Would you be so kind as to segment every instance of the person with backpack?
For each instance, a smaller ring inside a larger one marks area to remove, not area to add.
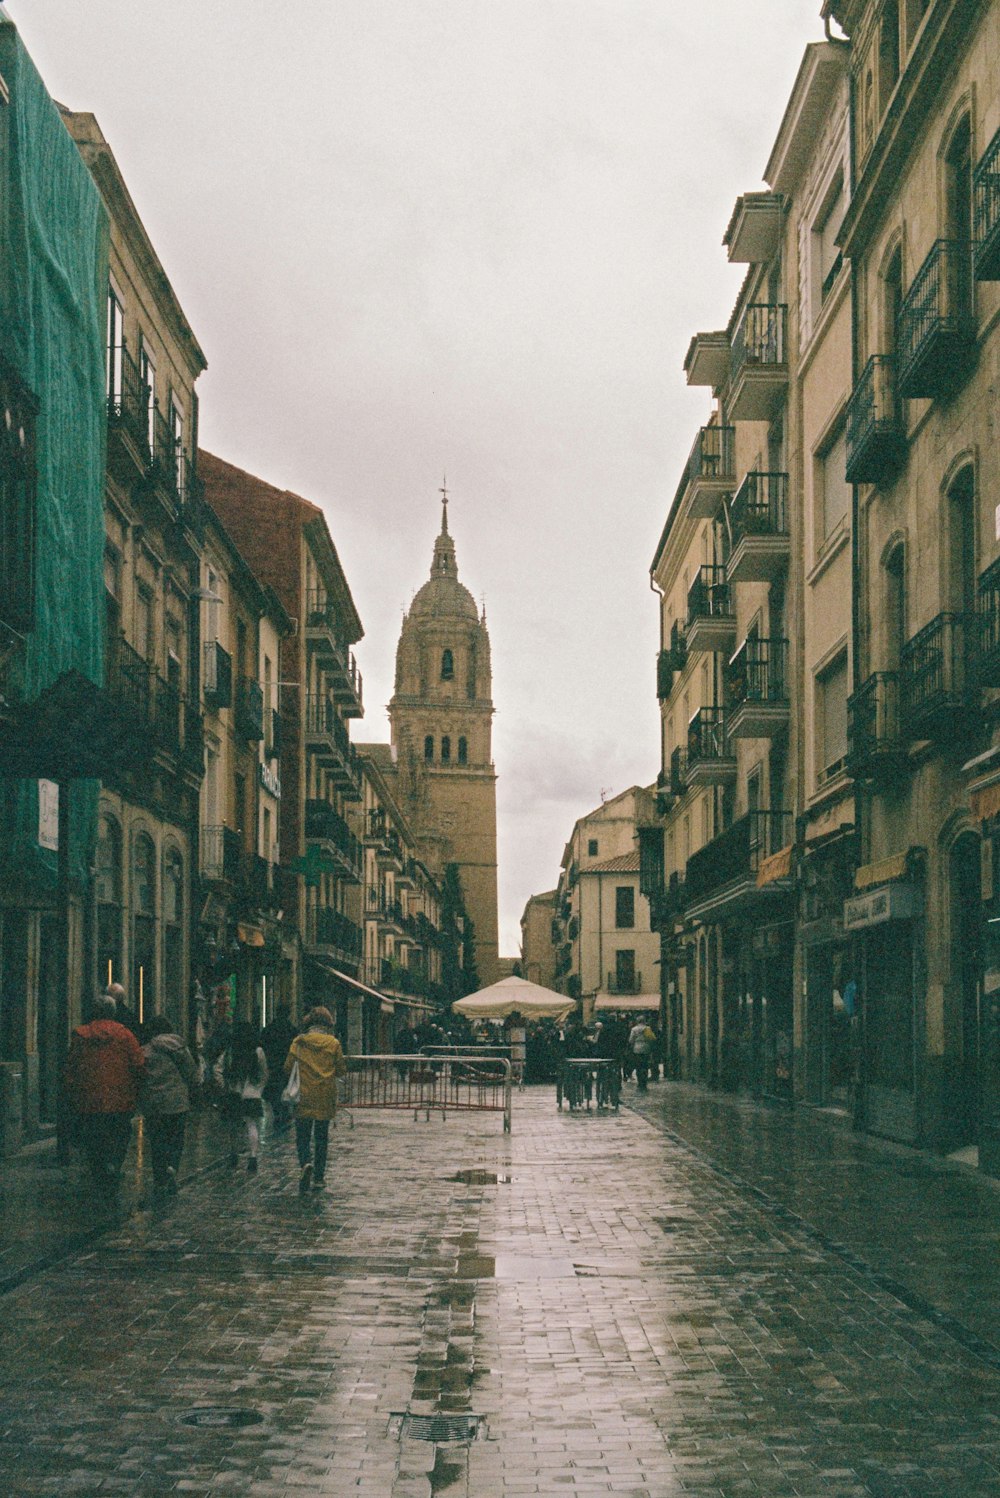
[[[634,1065],[638,1091],[646,1093],[648,1085],[648,1067],[650,1047],[655,1041],[655,1036],[646,1021],[640,1017],[633,1026],[628,1037],[629,1048]]]
[[[216,1064],[216,1077],[223,1089],[219,1112],[228,1124],[230,1145],[229,1166],[237,1169],[242,1143],[249,1149],[247,1170],[250,1175],[258,1172],[260,1133],[259,1125],[264,1113],[262,1097],[268,1078],[268,1067],[264,1052],[260,1045],[258,1027],[246,1020],[239,1020],[234,1023],[229,1045]]]

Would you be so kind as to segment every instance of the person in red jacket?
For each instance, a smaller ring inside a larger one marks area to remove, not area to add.
[[[81,1141],[94,1184],[101,1193],[116,1199],[120,1186],[122,1169],[130,1141],[132,1117],[137,1107],[140,1081],[146,1061],[135,1034],[115,1019],[116,1007],[114,998],[103,994],[94,1003],[94,1019],[73,1031],[66,1065],[65,1080],[69,1104],[78,1117]]]

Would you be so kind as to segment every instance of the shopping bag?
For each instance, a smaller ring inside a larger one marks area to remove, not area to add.
[[[287,1081],[281,1095],[282,1102],[291,1105],[297,1103],[300,1095],[300,1076],[298,1060],[295,1060]]]

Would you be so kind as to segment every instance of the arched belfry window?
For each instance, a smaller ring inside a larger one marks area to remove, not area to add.
[[[424,742],[424,755],[425,761],[432,761],[434,757],[434,739],[432,735],[426,735]]]
[[[454,661],[452,649],[444,649],[441,661],[441,680],[452,680],[454,677]]]
[[[468,752],[467,739],[463,736],[458,739],[457,750],[457,760],[460,765],[467,765],[468,757]]]
[[[450,762],[451,756],[451,741],[449,735],[443,735],[441,741],[441,762],[446,763]]]

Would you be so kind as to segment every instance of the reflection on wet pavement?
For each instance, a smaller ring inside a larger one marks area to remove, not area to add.
[[[919,1228],[920,1242],[941,1251],[964,1232],[972,1202],[983,1249],[993,1189],[898,1152],[824,1136],[810,1162],[807,1126],[785,1122],[784,1149],[776,1125],[717,1107],[714,1136],[708,1109],[681,1089],[661,1087],[636,1115],[559,1115],[548,1089],[518,1094],[513,1135],[504,1138],[491,1117],[456,1116],[428,1123],[371,1115],[336,1136],[327,1192],[300,1199],[292,1145],[281,1139],[265,1152],[259,1177],[212,1172],[189,1184],[164,1215],[145,1213],[4,1297],[0,1339],[0,1492],[366,1495],[370,1498],[482,1498],[536,1494],[797,1498],[970,1498],[1000,1494],[1000,1373],[982,1353],[997,1327],[983,1303],[977,1328],[958,1321],[957,1276],[942,1274],[946,1306],[920,1288],[933,1279],[914,1237],[895,1261],[887,1245],[904,1243],[911,1193],[934,1197],[943,1226]],[[861,1219],[876,1198],[889,1221]]]

